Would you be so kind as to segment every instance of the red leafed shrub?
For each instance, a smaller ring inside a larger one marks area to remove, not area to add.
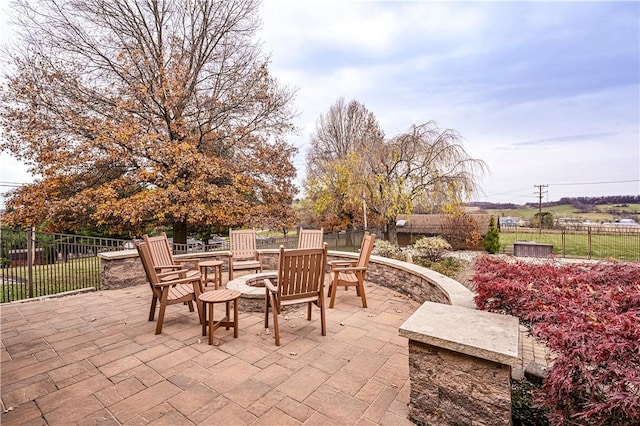
[[[557,356],[536,398],[539,405],[551,408],[550,422],[560,425],[640,425],[640,264],[609,262],[562,265],[507,262],[494,257],[484,256],[476,261],[473,281],[477,289],[476,304],[481,309],[514,315],[530,326],[532,335],[544,342]]]

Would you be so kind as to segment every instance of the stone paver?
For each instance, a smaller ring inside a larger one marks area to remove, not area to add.
[[[233,339],[233,330],[220,329],[216,333],[217,346],[210,346],[202,335],[197,315],[178,305],[168,307],[162,335],[154,335],[155,323],[147,321],[151,291],[145,286],[1,305],[0,310],[2,339],[0,364],[2,408],[1,425],[36,424],[166,424],[323,425],[412,424],[407,419],[408,391],[402,391],[408,381],[408,352],[406,339],[398,337],[397,327],[416,309],[417,304],[386,288],[366,284],[371,307],[362,309],[354,291],[338,291],[335,309],[327,309],[327,336],[321,336],[319,310],[315,307],[311,321],[306,321],[306,307],[287,312],[281,320],[281,347],[275,346],[273,335],[264,331],[264,314],[244,312],[240,301],[239,338]]]
[[[398,335],[398,328],[420,305],[387,288],[366,283],[369,308],[363,309],[354,291],[337,291],[336,309],[327,309],[327,336],[321,336],[319,312],[315,307],[311,321],[306,321],[306,306],[286,313],[281,320],[281,347],[275,346],[272,334],[264,332],[264,313],[243,312],[240,301],[239,338],[233,339],[233,330],[220,329],[216,333],[217,346],[210,346],[202,335],[197,315],[180,305],[168,306],[162,335],[154,335],[155,323],[147,320],[150,298],[149,287],[143,286],[2,305],[0,309],[1,329],[0,362],[2,410],[1,425],[76,424],[128,425],[133,424],[350,425],[412,425],[407,418],[410,388],[407,339]],[[551,357],[521,329],[520,349],[523,370],[531,363],[547,364]]]

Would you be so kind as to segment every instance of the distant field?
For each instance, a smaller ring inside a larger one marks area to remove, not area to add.
[[[563,217],[566,218],[578,218],[595,222],[599,222],[612,221],[632,215],[640,215],[640,204],[630,204],[624,207],[612,204],[607,204],[597,205],[595,211],[587,213],[581,212],[568,204],[541,208],[543,212],[551,212],[555,218]],[[527,220],[531,220],[538,211],[538,207],[521,207],[516,209],[496,209],[486,210],[489,214],[497,216],[505,216],[518,217]]]

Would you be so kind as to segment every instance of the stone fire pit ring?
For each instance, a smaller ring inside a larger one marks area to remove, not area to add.
[[[241,294],[241,300],[239,306],[239,310],[247,312],[264,312],[264,308],[265,292],[263,280],[268,277],[274,281],[277,280],[277,271],[265,271],[258,273],[246,274],[235,278],[227,283],[226,288],[239,291]]]

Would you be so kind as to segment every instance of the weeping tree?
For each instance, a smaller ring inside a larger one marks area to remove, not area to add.
[[[173,227],[175,242],[186,242],[188,227],[262,226],[262,221],[291,224],[293,212],[290,205],[295,194],[293,158],[296,149],[284,139],[292,130],[294,91],[279,84],[269,73],[269,58],[263,55],[254,39],[259,26],[258,2],[253,0],[38,0],[13,2],[13,14],[20,41],[8,54],[10,68],[0,89],[2,139],[0,147],[26,163],[37,179],[10,193],[3,222],[15,225],[38,225],[51,231],[76,231],[100,226],[115,234],[139,234],[157,226]]]
[[[462,145],[462,137],[453,129],[441,129],[432,121],[410,127],[408,131],[386,140],[373,114],[355,100],[348,105],[360,106],[360,122],[369,124],[358,128],[368,131],[348,132],[344,130],[356,128],[340,117],[349,117],[343,101],[339,100],[329,111],[318,120],[316,132],[312,138],[307,167],[306,194],[314,211],[324,222],[325,227],[330,229],[331,219],[342,226],[358,224],[366,212],[369,225],[381,227],[387,240],[395,243],[397,239],[396,230],[396,215],[411,213],[415,210],[428,211],[442,211],[443,207],[457,208],[479,189],[477,182],[486,169],[484,161],[471,158]]]
[[[396,220],[397,215],[411,213],[415,206],[419,205],[428,208],[450,204],[460,205],[478,190],[477,181],[486,169],[485,163],[481,160],[471,158],[462,145],[460,134],[451,129],[440,129],[434,121],[411,126],[409,130],[386,141],[380,147],[369,147],[363,159],[368,168],[362,175],[362,185],[369,210],[379,218],[384,230],[385,239],[395,243],[397,239]]]

